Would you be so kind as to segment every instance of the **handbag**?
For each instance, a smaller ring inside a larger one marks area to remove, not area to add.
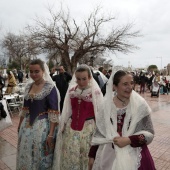
[[[11,126],[12,125],[12,121],[8,111],[7,109],[6,100],[2,100],[0,103],[2,104],[5,112],[3,112],[4,116],[6,112],[6,117],[4,118],[3,119],[1,115],[0,124],[0,131],[1,131]]]

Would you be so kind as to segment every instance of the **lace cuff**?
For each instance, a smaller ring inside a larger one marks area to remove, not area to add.
[[[25,117],[26,115],[29,111],[28,107],[23,107],[20,112],[19,115],[21,117]]]
[[[51,122],[55,123],[59,123],[59,112],[55,110],[48,110],[48,118]]]

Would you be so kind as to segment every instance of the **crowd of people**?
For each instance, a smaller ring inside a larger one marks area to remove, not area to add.
[[[156,73],[154,72],[147,72],[142,70],[142,71],[138,73],[134,73],[133,71],[134,82],[135,80],[135,85],[139,85],[140,88],[138,90],[137,86],[134,86],[134,90],[140,93],[145,93],[148,89],[148,91],[152,92],[153,88],[155,84],[159,86],[158,91],[159,89],[158,94],[161,89],[162,92],[160,93],[164,94],[168,94],[170,90],[170,84],[169,79],[168,81],[165,75],[164,77],[164,75],[157,72]]]
[[[5,86],[6,86],[5,93],[5,94],[9,94],[14,93],[19,91],[18,84],[22,84],[24,79],[24,73],[20,70],[18,70],[18,72],[14,69],[13,71],[9,71],[9,70],[5,73],[7,74],[3,74],[1,70],[0,71],[0,94],[3,94],[3,91],[2,91]]]
[[[29,77],[25,87],[23,108],[20,114],[20,121],[18,127],[17,167],[16,170],[47,170],[45,169],[59,170],[141,170],[145,169],[150,170],[155,170],[154,162],[147,146],[151,143],[154,137],[154,130],[151,118],[151,109],[144,99],[135,90],[135,83],[138,83],[134,74],[125,71],[119,67],[115,67],[111,70],[107,71],[102,67],[97,71],[90,67],[84,64],[78,66],[72,76],[66,72],[62,65],[57,69],[53,69],[50,74],[47,64],[39,59],[34,59],[29,65]],[[141,90],[145,91],[145,87],[142,83],[141,74],[140,79],[142,85]]]

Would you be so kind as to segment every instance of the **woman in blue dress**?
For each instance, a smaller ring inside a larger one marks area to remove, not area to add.
[[[25,90],[24,98],[24,102],[22,110],[20,114],[20,120],[18,128],[19,136],[18,142],[17,165],[17,170],[46,170],[51,168],[53,157],[56,127],[59,121],[59,99],[60,97],[58,91],[50,77],[48,68],[46,64],[42,61],[40,59],[36,59],[31,62],[29,68],[30,72],[30,76],[33,81],[28,81]]]

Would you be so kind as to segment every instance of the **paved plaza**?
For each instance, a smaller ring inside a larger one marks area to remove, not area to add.
[[[159,98],[155,97],[150,98],[150,94],[151,93],[147,92],[146,93],[141,95],[145,98],[152,109],[153,110],[152,117],[153,122],[155,131],[155,137],[153,141],[149,146],[149,148],[153,157],[156,167],[157,170],[170,170],[170,95],[160,95]],[[0,170],[15,170],[16,164],[16,159],[17,137],[17,127],[19,119],[18,114],[15,114],[13,118],[12,117],[13,122],[13,126],[1,132],[0,133]]]

